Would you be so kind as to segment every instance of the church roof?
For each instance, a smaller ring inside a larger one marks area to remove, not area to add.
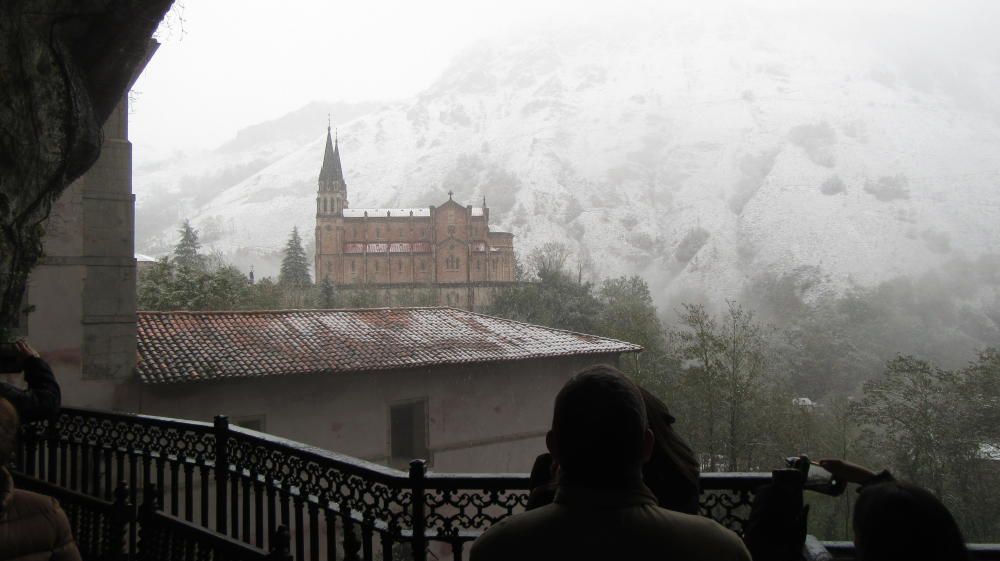
[[[339,152],[339,145],[331,136],[330,128],[328,126],[328,131],[324,156],[322,167],[319,176],[319,181],[331,181],[345,183],[342,168]]]
[[[137,312],[137,375],[142,382],[153,384],[300,374],[341,374],[354,372],[393,370],[464,364],[478,364],[539,358],[618,354],[643,350],[638,345],[607,338],[528,324],[451,308],[386,308],[378,309],[209,312]]]

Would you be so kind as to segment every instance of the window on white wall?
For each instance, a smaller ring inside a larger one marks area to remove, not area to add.
[[[390,408],[390,457],[392,465],[404,465],[413,459],[429,459],[427,431],[427,399],[392,404]]]

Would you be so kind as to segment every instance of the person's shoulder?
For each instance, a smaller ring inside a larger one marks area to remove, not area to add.
[[[715,521],[705,516],[682,513],[656,507],[660,519],[663,524],[671,528],[674,541],[680,539],[704,551],[710,550],[719,559],[751,559],[742,539],[734,532]]]
[[[486,561],[494,559],[507,559],[511,553],[513,548],[520,548],[531,541],[534,536],[547,533],[545,529],[557,513],[558,505],[551,504],[532,510],[507,517],[491,526],[473,543],[469,558],[474,561]]]
[[[47,527],[49,532],[58,533],[68,531],[69,525],[66,515],[60,506],[57,500],[49,496],[22,489],[15,489],[7,509],[7,515],[6,519],[8,522],[21,521],[35,525],[35,529],[41,531],[42,527]]]
[[[31,516],[50,513],[58,510],[58,504],[52,497],[23,489],[14,489],[9,509],[16,512],[21,517]]]

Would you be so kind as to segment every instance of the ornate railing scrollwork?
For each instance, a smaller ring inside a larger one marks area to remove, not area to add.
[[[457,560],[467,554],[467,544],[497,521],[524,510],[527,503],[529,480],[525,474],[447,474],[427,472],[423,461],[413,461],[409,473],[269,435],[229,425],[223,416],[210,423],[66,407],[56,421],[26,427],[17,466],[23,473],[79,493],[106,498],[114,493],[111,483],[126,482],[136,504],[135,489],[155,488],[163,512],[192,525],[261,548],[270,548],[269,540],[282,525],[290,530],[291,550],[296,558],[330,558],[330,548],[337,548],[337,558],[388,558],[406,552],[418,561],[428,558],[428,547],[445,548]],[[743,527],[755,488],[769,479],[770,474],[705,474],[703,480],[702,512],[737,531]],[[128,534],[129,547],[134,551],[138,533],[134,523]]]

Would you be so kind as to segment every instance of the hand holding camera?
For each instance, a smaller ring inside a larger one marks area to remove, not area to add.
[[[0,344],[0,373],[15,373],[23,371],[25,361],[29,358],[40,358],[39,353],[32,348],[24,339],[20,339],[12,343],[8,343]]]

